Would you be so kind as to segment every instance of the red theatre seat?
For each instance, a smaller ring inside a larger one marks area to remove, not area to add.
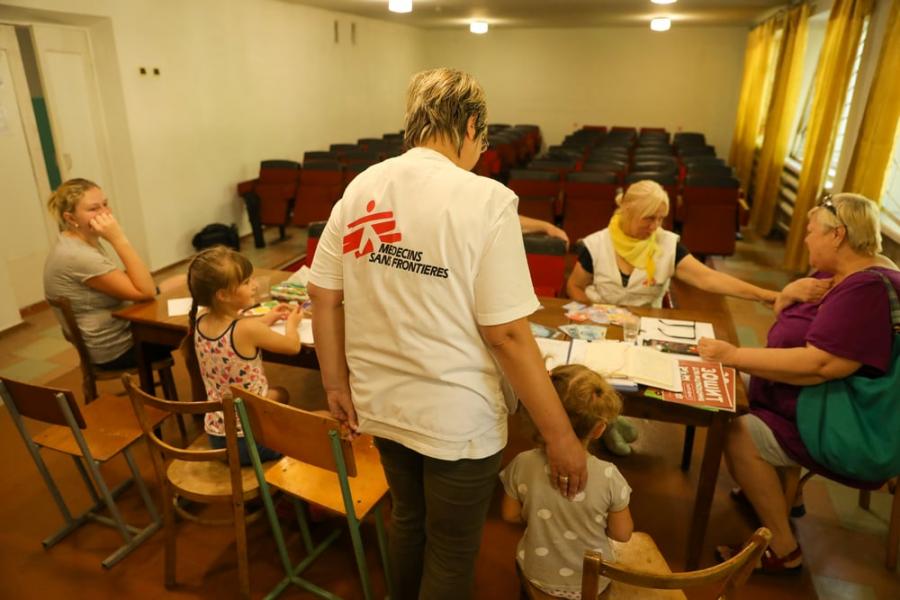
[[[507,186],[519,196],[519,213],[526,216],[552,222],[561,210],[560,201],[561,190],[562,186],[559,173],[555,171],[535,171],[524,169],[512,169]]]
[[[523,236],[529,269],[535,291],[538,296],[551,297],[561,296],[565,285],[565,267],[566,245],[563,240],[541,234],[528,234]]]
[[[341,164],[336,161],[323,161],[306,164],[301,173],[300,184],[297,190],[293,218],[293,224],[300,226],[305,226],[313,221],[326,220],[329,216],[333,205],[341,196],[343,189],[343,173]]]
[[[722,177],[698,175],[694,176],[688,175],[682,193],[682,203],[678,213],[682,224],[681,242],[693,253],[703,255],[729,255],[734,254],[738,212],[738,202],[740,191],[739,182],[732,177]]]
[[[568,175],[565,185],[565,196],[563,222],[565,231],[572,243],[594,232],[606,227],[616,208],[615,199],[620,187],[616,173],[604,172],[584,171]]]
[[[300,163],[288,160],[265,160],[260,163],[260,174],[257,179],[239,183],[237,189],[246,206],[254,237],[256,247],[265,247],[265,242],[262,231],[262,225],[278,226],[283,239],[285,235],[285,227],[290,220],[293,204],[301,173]]]

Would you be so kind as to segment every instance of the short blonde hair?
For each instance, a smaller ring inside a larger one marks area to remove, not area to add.
[[[407,147],[419,146],[435,138],[446,138],[460,153],[467,131],[468,117],[475,117],[476,138],[486,135],[486,125],[487,111],[484,91],[471,75],[455,69],[439,68],[416,73],[411,79],[407,91],[404,140]]]
[[[811,209],[808,213],[810,220],[815,215],[817,222],[832,229],[842,226],[846,228],[846,239],[849,246],[856,253],[866,256],[874,256],[882,251],[882,242],[879,209],[876,203],[862,195],[853,193],[839,193],[828,198],[836,211],[833,213],[826,207],[821,204]]]
[[[86,192],[92,189],[99,189],[100,186],[90,180],[79,178],[75,178],[66,181],[59,186],[53,193],[48,200],[47,205],[48,210],[57,222],[58,226],[61,231],[67,228],[67,224],[64,215],[67,212],[71,213],[75,211],[78,203],[84,196]]]
[[[623,211],[635,214],[640,218],[655,214],[661,205],[665,205],[667,215],[670,207],[668,194],[660,184],[651,180],[641,180],[630,185],[624,194],[620,192],[616,198],[616,202],[619,207],[619,211]]]

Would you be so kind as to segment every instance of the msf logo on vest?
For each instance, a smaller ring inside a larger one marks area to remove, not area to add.
[[[375,200],[370,200],[366,206],[367,215],[347,224],[348,233],[343,237],[343,254],[353,252],[357,259],[373,252],[382,243],[392,244],[401,241],[402,235],[399,231],[395,231],[396,227],[396,222],[392,211],[375,212]]]

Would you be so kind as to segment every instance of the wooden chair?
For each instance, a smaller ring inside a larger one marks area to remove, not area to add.
[[[106,568],[110,568],[127,555],[160,527],[160,519],[130,451],[131,446],[142,437],[142,431],[128,405],[127,398],[103,394],[81,409],[71,391],[28,384],[0,377],[0,394],[41,475],[65,521],[61,529],[43,540],[44,548],[50,548],[87,521],[92,520],[116,528],[125,542],[100,563]],[[71,514],[41,455],[42,447],[71,456],[93,501],[89,508],[77,516]],[[114,500],[132,481],[136,485],[151,517],[150,525],[139,528],[125,522]],[[131,478],[110,489],[99,467],[119,454],[123,455],[131,472]],[[151,428],[160,425],[166,414],[156,411],[147,411],[146,420]],[[46,428],[33,435],[29,432],[23,417],[46,424]],[[105,507],[110,516],[99,513]]]
[[[89,403],[98,397],[97,381],[121,379],[123,373],[136,371],[135,369],[121,370],[105,370],[97,368],[91,361],[89,354],[68,298],[47,298],[48,304],[57,310],[61,320],[62,329],[65,339],[75,346],[80,359],[85,403]],[[173,359],[167,358],[153,363],[152,369],[159,373],[159,380],[165,397],[172,400],[177,400],[177,392],[172,374]]]
[[[373,596],[360,533],[360,522],[370,513],[374,512],[377,536],[385,573],[389,573],[386,538],[381,510],[382,501],[387,497],[388,487],[378,453],[370,436],[360,436],[353,442],[340,438],[340,425],[335,419],[271,401],[232,386],[233,400],[227,397],[223,402],[226,415],[236,410],[242,426],[286,577],[265,597],[274,599],[291,584],[324,598],[334,599],[334,595],[299,576],[340,534],[340,529],[335,530],[317,545],[313,545],[302,503],[312,502],[346,517],[365,599],[370,600]],[[293,499],[307,556],[296,565],[292,564],[269,492],[270,486],[283,491]],[[260,463],[256,443],[284,454],[285,458],[267,469]]]
[[[154,431],[150,414],[160,411],[167,415],[191,415],[223,410],[223,404],[217,401],[183,402],[164,400],[143,392],[130,374],[125,374],[123,380],[135,413],[146,436],[154,468],[161,484],[165,543],[165,585],[170,588],[176,584],[176,515],[197,523],[209,525],[234,525],[238,560],[239,595],[243,598],[250,598],[247,550],[246,524],[258,519],[263,513],[245,514],[245,502],[259,496],[259,488],[252,469],[239,467],[234,411],[224,410],[226,426],[226,449],[211,449],[206,435],[202,433],[193,443],[183,448],[172,446],[161,439]],[[233,509],[233,519],[212,519],[187,511],[178,499],[204,504],[230,504]]]
[[[616,562],[606,562],[599,551],[587,550],[584,555],[582,575],[582,599],[598,598],[601,577],[610,578],[610,583],[599,597],[605,600],[654,600],[686,598],[682,589],[702,587],[706,590],[713,589],[718,599],[725,600],[735,597],[734,593],[749,577],[771,539],[771,534],[767,528],[760,528],[752,536],[742,551],[727,561],[713,567],[690,572],[672,573],[652,538],[646,533],[634,533],[628,543],[610,542],[617,557]],[[546,600],[553,598],[531,584],[519,574],[529,600]]]

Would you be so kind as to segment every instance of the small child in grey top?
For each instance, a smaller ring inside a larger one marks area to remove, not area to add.
[[[499,474],[506,493],[502,505],[503,519],[512,522],[524,522],[528,525],[517,549],[517,561],[526,579],[551,596],[580,600],[582,562],[585,549],[597,549],[608,559],[615,559],[608,538],[628,542],[634,527],[628,506],[631,490],[624,478],[613,464],[592,456],[588,457],[588,482],[585,490],[569,500],[552,486],[549,475],[550,471],[540,438],[537,438],[538,447],[520,454]],[[605,428],[621,411],[621,398],[601,376],[581,365],[566,365],[555,368],[551,373],[551,378],[576,434],[586,444],[601,436]],[[609,580],[601,582],[601,591]]]

